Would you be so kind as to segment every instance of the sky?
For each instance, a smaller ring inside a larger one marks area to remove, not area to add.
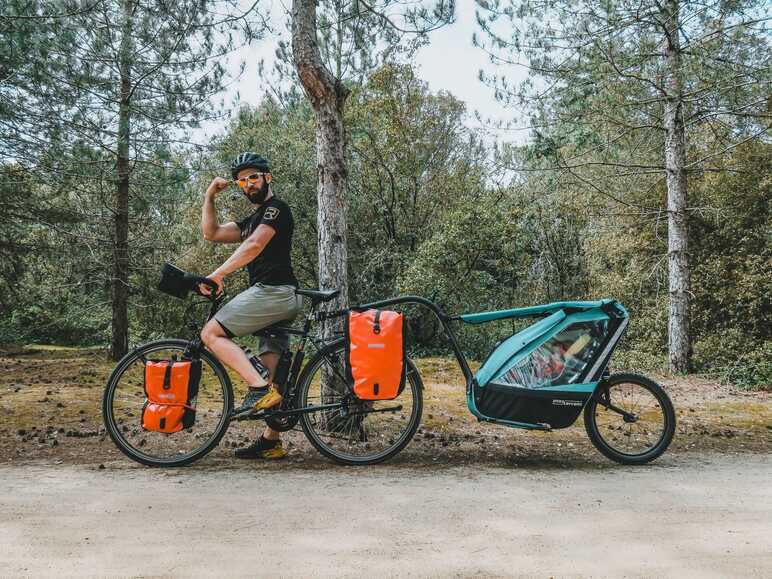
[[[478,78],[479,70],[493,71],[494,67],[484,52],[472,45],[472,35],[478,28],[475,18],[475,4],[473,0],[457,0],[456,21],[452,24],[430,33],[430,43],[421,49],[415,61],[420,77],[427,82],[431,91],[445,90],[466,103],[468,112],[467,126],[478,129],[480,125],[472,113],[478,110],[484,118],[494,121],[509,121],[515,117],[516,111],[506,110],[495,100],[492,89],[482,84]],[[232,101],[238,91],[241,102],[257,106],[264,93],[257,76],[257,62],[264,60],[266,70],[271,70],[277,45],[277,37],[268,37],[231,54],[227,66],[232,75],[237,74],[241,60],[246,61],[247,65],[240,82],[234,84],[224,95],[226,103]],[[282,0],[269,0],[261,4],[270,10],[272,26],[277,30],[284,30],[285,15]],[[489,138],[521,144],[528,139],[528,130],[493,130]],[[222,131],[223,123],[204,125],[197,136],[203,141]],[[523,75],[523,70],[497,68],[496,72],[510,75],[509,81],[519,80],[512,75]],[[287,6],[289,0],[283,0]]]

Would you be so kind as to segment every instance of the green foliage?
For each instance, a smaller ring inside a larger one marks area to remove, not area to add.
[[[576,192],[585,198],[582,204],[606,230],[623,227],[647,241],[635,252],[627,252],[634,264],[610,270],[607,279],[599,281],[598,260],[588,259],[592,282],[604,289],[616,289],[623,298],[641,298],[643,322],[632,336],[634,342],[654,351],[663,344],[670,349],[670,364],[681,369],[690,368],[690,349],[700,337],[703,320],[693,320],[688,301],[707,302],[689,282],[706,276],[700,267],[726,268],[717,278],[731,283],[737,266],[749,275],[757,264],[720,263],[688,226],[707,207],[689,201],[689,188],[704,178],[700,171],[726,172],[725,158],[737,145],[768,133],[770,68],[769,64],[768,3],[758,0],[735,2],[682,0],[658,3],[634,3],[612,0],[577,2],[562,0],[477,0],[479,24],[483,33],[474,40],[491,53],[492,63],[526,65],[529,78],[517,85],[510,83],[509,70],[480,73],[483,81],[491,85],[502,102],[528,114],[533,130],[533,142],[518,169],[555,175],[557,198]],[[659,286],[665,269],[669,276],[669,344],[663,341],[660,320]],[[725,303],[713,303],[710,312],[721,306],[750,321],[754,315]],[[622,239],[621,253],[635,244]],[[666,251],[660,251],[662,238],[668,242]],[[667,187],[667,199],[660,193]]]
[[[723,161],[723,171],[707,173],[694,182],[692,204],[696,208],[692,219],[695,265],[694,325],[698,335],[738,328],[750,339],[768,339],[772,337],[770,314],[772,310],[772,276],[769,271],[772,260],[772,216],[770,209],[772,190],[772,147],[769,143],[753,142],[738,148],[731,156]]]
[[[414,260],[401,273],[399,279],[399,292],[426,296],[438,302],[447,313],[463,313],[504,308],[516,303],[518,291],[528,281],[523,279],[527,269],[527,257],[522,253],[523,237],[516,220],[517,207],[510,203],[502,203],[493,195],[489,193],[465,200],[454,209],[444,214],[433,235],[421,245]],[[496,340],[492,326],[485,325],[472,328],[459,327],[459,338],[467,352],[477,358],[482,358]],[[419,320],[431,330],[413,328],[419,338],[430,351],[436,327],[432,318],[428,314]]]
[[[756,141],[739,147],[723,162],[725,170],[706,174],[695,183],[693,205],[699,208],[692,220],[695,260],[693,301],[695,342],[695,363],[698,371],[718,372],[727,379],[747,385],[772,385],[772,320],[769,315],[772,310],[772,275],[769,270],[772,259],[772,218],[769,201],[772,196],[772,145]]]
[[[722,161],[723,169],[696,175],[690,183],[692,193],[691,250],[694,266],[692,272],[692,324],[695,371],[716,375],[744,385],[769,385],[770,310],[770,293],[772,289],[770,235],[772,228],[769,209],[772,148],[770,144],[754,141],[737,148]],[[613,296],[625,304],[631,312],[631,324],[616,361],[638,369],[663,368],[667,346],[666,219],[655,212],[648,219],[637,216],[611,216],[595,220],[594,230],[587,239],[587,267],[591,297]]]
[[[664,183],[620,175],[608,190],[597,191],[608,175],[545,171],[557,157],[589,145],[599,134],[567,124],[536,139],[532,147],[493,148],[465,126],[465,105],[448,93],[432,94],[409,65],[390,63],[378,69],[352,90],[345,113],[347,128],[349,267],[352,302],[364,302],[405,292],[437,300],[448,313],[484,311],[565,299],[618,298],[631,312],[631,326],[614,360],[614,367],[648,371],[665,368],[667,348],[667,238]],[[304,100],[296,97],[280,101],[267,97],[258,108],[242,108],[200,161],[171,147],[154,146],[134,168],[131,197],[129,322],[133,344],[164,335],[189,335],[188,320],[202,321],[201,307],[186,314],[187,303],[158,293],[154,288],[162,262],[170,260],[190,271],[206,275],[226,259],[234,247],[203,242],[200,233],[201,194],[214,175],[226,176],[231,158],[246,149],[262,153],[272,161],[275,191],[291,205],[296,223],[293,262],[302,286],[317,287],[317,175],[313,114]],[[111,157],[83,141],[62,151],[57,160],[57,178],[36,179],[17,162],[0,166],[0,342],[104,344],[110,337],[113,219],[111,174],[101,171]],[[752,139],[716,161],[711,171],[690,174],[694,356],[697,370],[747,386],[772,383],[770,320],[770,214],[772,154],[763,139]],[[508,321],[478,326],[457,325],[461,345],[473,359],[483,360],[495,343],[523,327]],[[420,353],[448,353],[435,319],[423,309],[409,311],[413,343]],[[237,190],[217,197],[221,223],[242,218],[251,208]],[[711,154],[715,135],[708,131],[692,134],[692,156]],[[502,166],[526,167],[508,186],[496,169]],[[233,275],[226,282],[231,296],[243,288],[246,280]],[[579,108],[588,91],[577,84],[571,103]],[[622,163],[634,152],[623,139],[616,154]],[[624,190],[624,204],[609,198]]]
[[[372,74],[365,85],[350,96],[346,119],[349,130],[349,250],[352,301],[367,301],[393,295],[397,290],[396,277],[399,271],[408,266],[420,245],[441,227],[443,213],[477,196],[484,187],[482,183],[486,153],[474,134],[470,133],[463,125],[465,110],[464,104],[448,94],[431,94],[424,82],[417,78],[414,70],[405,65],[386,65]]]
[[[695,345],[695,360],[698,371],[716,376],[721,380],[749,388],[758,387],[770,388],[772,384],[772,339],[766,338],[750,339],[739,326],[704,335]]]
[[[19,166],[21,174],[29,173],[47,185],[31,188],[30,193],[52,202],[45,215],[32,220],[62,233],[67,239],[58,250],[81,246],[63,254],[62,266],[70,264],[87,277],[76,285],[98,287],[97,301],[107,298],[112,306],[112,356],[121,356],[126,349],[128,299],[135,283],[144,293],[147,259],[168,242],[156,233],[164,230],[171,189],[189,176],[178,161],[190,129],[205,119],[216,118],[220,110],[211,100],[222,89],[226,75],[221,56],[233,49],[242,31],[247,39],[255,36],[232,0],[181,0],[172,6],[161,1],[97,0],[93,2],[11,2],[0,21],[0,68],[3,78],[11,80],[0,92],[0,162]],[[54,272],[51,284],[62,277]],[[62,220],[55,212],[71,217]],[[92,340],[102,334],[91,332]],[[65,296],[60,303],[72,302]]]

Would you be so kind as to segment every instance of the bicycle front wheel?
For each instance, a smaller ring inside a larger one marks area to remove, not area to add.
[[[189,343],[183,340],[169,339],[152,342],[139,347],[127,354],[118,364],[108,380],[103,398],[103,418],[108,433],[119,449],[131,459],[149,466],[182,466],[203,457],[217,445],[227,429],[233,405],[232,387],[226,371],[217,359],[207,351],[202,349],[199,354],[202,362],[201,378],[196,402],[196,420],[192,427],[170,434],[146,430],[142,427],[142,413],[146,398],[144,387],[145,361],[151,359],[181,359]]]
[[[349,384],[345,377],[345,345],[341,339],[324,348],[309,362],[299,380],[298,400],[301,407],[341,404],[339,408],[303,414],[301,418],[301,425],[307,438],[320,453],[340,463],[354,465],[365,465],[378,463],[393,457],[409,443],[418,428],[422,413],[422,397],[423,385],[415,365],[407,358],[407,377],[405,387],[395,400],[362,401],[351,398]]]
[[[676,420],[675,412],[671,400],[663,389],[655,382],[643,376],[632,374],[617,374],[609,377],[601,385],[586,406],[584,413],[585,427],[590,439],[599,451],[612,460],[624,464],[642,464],[650,462],[666,451],[674,435]]]

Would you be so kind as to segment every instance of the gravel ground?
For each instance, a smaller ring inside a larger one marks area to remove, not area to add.
[[[647,467],[623,467],[609,463],[574,463],[568,468],[559,459],[522,462],[516,465],[431,466],[406,462],[366,468],[344,468],[321,462],[314,466],[291,461],[216,466],[216,461],[182,469],[149,469],[118,462],[103,467],[39,462],[21,465],[0,465],[0,576],[113,576],[418,577],[516,576],[559,577],[772,577],[772,461],[769,454],[667,454]]]

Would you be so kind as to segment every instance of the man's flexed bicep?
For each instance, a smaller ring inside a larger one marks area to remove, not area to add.
[[[204,239],[215,242],[224,243],[237,243],[241,241],[241,232],[239,226],[234,222],[230,222],[223,225],[219,224],[215,207],[214,200],[217,195],[228,186],[229,182],[222,178],[216,177],[207,189],[202,209],[202,217],[201,226]]]
[[[206,240],[220,243],[230,243],[228,244],[239,243],[241,240],[241,232],[239,226],[234,222],[230,222],[223,225],[218,224],[216,228],[207,235],[207,231],[203,231],[204,237]]]

